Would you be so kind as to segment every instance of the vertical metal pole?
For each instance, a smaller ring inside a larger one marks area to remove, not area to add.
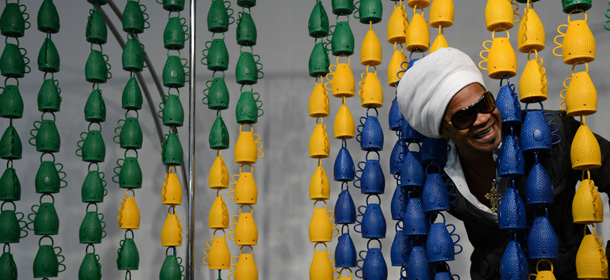
[[[189,80],[189,136],[188,147],[189,171],[189,197],[188,210],[189,214],[188,223],[187,263],[186,274],[186,280],[194,280],[194,264],[195,216],[195,142],[195,103],[196,105],[195,98],[196,88],[195,77],[196,69],[195,65],[196,21],[196,0],[190,0],[190,47],[189,52],[190,58],[189,67],[190,71]]]

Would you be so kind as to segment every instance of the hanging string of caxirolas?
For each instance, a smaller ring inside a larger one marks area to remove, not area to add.
[[[17,211],[15,201],[21,200],[21,185],[13,161],[22,158],[22,145],[21,140],[13,124],[13,120],[22,118],[24,107],[23,99],[19,90],[19,79],[24,77],[31,70],[29,64],[30,60],[26,56],[26,50],[20,47],[19,38],[23,37],[26,29],[30,27],[29,17],[24,4],[6,2],[0,17],[0,32],[6,43],[0,59],[0,73],[5,79],[0,98],[0,117],[9,119],[9,124],[0,139],[0,158],[7,160],[6,167],[0,179],[0,198],[3,202],[0,207],[0,224],[4,230],[0,234],[0,243],[4,243],[3,251],[0,260],[2,266],[7,268],[2,274],[8,279],[17,279],[18,270],[11,251],[10,243],[19,243],[20,239],[27,236],[26,222],[23,218],[24,214]],[[44,273],[35,273],[35,277],[57,276],[59,264],[55,266],[49,264],[51,271]],[[40,246],[39,251],[44,251],[50,245]],[[34,266],[41,265],[35,262]]]
[[[229,176],[227,168],[220,151],[229,148],[229,135],[228,130],[221,115],[222,110],[228,109],[230,95],[225,80],[225,73],[229,65],[229,57],[224,34],[229,30],[229,26],[234,22],[233,11],[230,7],[230,2],[222,0],[212,0],[207,19],[208,31],[212,32],[212,40],[206,43],[203,52],[202,64],[206,65],[209,71],[213,71],[212,80],[206,81],[206,87],[203,91],[203,104],[208,106],[208,109],[215,110],[217,116],[209,134],[209,144],[211,149],[218,151],[209,173],[209,187],[216,191],[216,197],[211,207],[208,220],[208,227],[214,230],[212,246],[207,243],[211,249],[203,262],[209,264],[209,270],[217,269],[221,279],[221,269],[230,269],[230,253],[226,240],[225,231],[229,226],[229,212],[222,196],[222,190],[229,187]],[[223,236],[215,236],[222,231]]]

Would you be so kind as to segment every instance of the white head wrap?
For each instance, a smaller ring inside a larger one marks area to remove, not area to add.
[[[407,121],[415,130],[427,137],[434,138],[440,138],[440,128],[442,119],[446,109],[453,96],[469,84],[478,83],[485,88],[482,74],[468,55],[454,48],[442,48],[418,60],[402,77],[397,88],[397,99],[400,110]]]

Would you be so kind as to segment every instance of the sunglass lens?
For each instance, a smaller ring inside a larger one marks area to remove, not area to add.
[[[452,123],[456,128],[461,129],[466,129],[470,127],[474,122],[476,118],[476,114],[475,110],[472,110],[475,108],[469,108],[468,110],[460,111],[456,112],[452,117]]]

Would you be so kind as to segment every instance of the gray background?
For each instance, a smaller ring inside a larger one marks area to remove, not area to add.
[[[261,279],[307,279],[314,246],[308,240],[308,227],[313,204],[308,197],[308,185],[317,161],[308,157],[308,141],[316,121],[308,117],[307,104],[315,80],[308,76],[308,58],[315,41],[307,35],[307,19],[316,1],[268,0],[259,2],[251,11],[258,30],[258,42],[253,51],[261,55],[265,76],[254,88],[263,98],[265,114],[255,126],[254,132],[261,134],[265,155],[254,167],[259,196],[254,215],[259,231],[259,244],[253,248]],[[56,76],[62,89],[63,104],[56,116],[62,142],[61,152],[56,155],[57,161],[63,163],[68,176],[69,186],[54,197],[61,222],[60,234],[53,237],[56,245],[61,246],[66,259],[67,270],[59,275],[61,279],[76,279],[86,246],[78,243],[78,230],[85,213],[86,204],[80,202],[80,188],[86,174],[86,166],[74,153],[80,132],[87,129],[82,110],[92,86],[84,80],[84,65],[89,53],[89,45],[85,39],[85,26],[90,5],[85,1],[56,1],[61,20],[61,31],[52,37],[61,55],[61,70]],[[168,207],[161,205],[161,192],[165,170],[161,162],[161,151],[152,120],[154,115],[146,106],[139,114],[145,136],[144,145],[138,156],[144,175],[143,188],[135,192],[141,215],[141,228],[134,232],[141,258],[139,270],[132,273],[132,279],[157,279],[166,249],[160,245],[160,234]],[[201,262],[205,242],[213,232],[207,228],[208,212],[216,193],[207,187],[208,172],[216,154],[208,146],[208,133],[216,114],[200,103],[204,83],[211,78],[211,72],[199,63],[204,42],[212,38],[206,27],[206,17],[210,1],[198,1],[197,17],[197,107],[196,216],[195,262],[196,279],[217,279]],[[39,195],[34,192],[34,177],[39,165],[39,153],[27,143],[32,122],[41,118],[36,106],[36,97],[43,78],[36,66],[36,57],[45,35],[36,30],[36,17],[41,1],[22,1],[28,8],[32,27],[19,42],[27,49],[33,71],[20,81],[26,109],[24,117],[14,122],[24,144],[23,160],[14,161],[22,186],[22,200],[17,202],[17,209],[28,215],[31,206],[38,203]],[[597,43],[597,59],[589,65],[589,72],[599,94],[597,114],[586,119],[593,131],[609,138],[608,120],[610,114],[605,108],[610,105],[608,71],[610,33],[603,29],[604,11],[610,7],[606,1],[595,0],[593,9],[588,12],[588,21]],[[123,150],[112,142],[113,130],[124,112],[120,107],[121,92],[130,74],[121,69],[121,51],[116,40],[110,35],[103,52],[110,56],[113,78],[107,83],[101,85],[108,110],[107,121],[103,123],[103,134],[107,149],[106,161],[100,167],[110,179],[117,159],[123,156]],[[455,1],[455,25],[444,30],[449,44],[466,52],[478,63],[482,41],[491,39],[491,33],[485,29],[485,1],[461,0]],[[539,54],[547,71],[549,100],[544,104],[547,109],[558,108],[563,79],[570,77],[570,67],[563,64],[562,59],[551,55],[557,26],[567,22],[559,0],[536,2],[535,8],[546,29],[546,49]],[[99,206],[106,219],[108,236],[96,248],[102,258],[104,279],[122,279],[124,272],[116,270],[116,251],[125,231],[118,229],[116,218],[124,191],[110,181],[108,185],[109,194]],[[155,1],[141,1],[147,5],[152,27],[139,36],[159,74],[167,56],[162,41],[162,33],[167,21],[167,13]],[[236,142],[239,128],[235,121],[234,109],[240,90],[234,79],[234,66],[237,61],[239,49],[235,42],[235,25],[231,25],[226,41],[231,57],[230,68],[225,74],[231,95],[230,109],[222,113],[230,132],[231,146]],[[31,234],[19,243],[11,246],[22,278],[32,278],[32,265],[37,249],[38,237]],[[382,84],[387,84],[386,68],[392,53],[392,46],[386,42],[386,25],[393,8],[393,2],[384,0],[384,21],[373,26],[383,46],[383,63],[377,70]],[[350,21],[356,40],[356,51],[350,67],[357,78],[365,69],[359,62],[359,46],[369,27],[351,17]],[[452,270],[467,280],[470,250],[466,236],[461,234],[465,251],[450,263]],[[394,233],[394,221],[388,220],[388,236],[382,241],[391,279],[398,279],[399,268],[390,266],[389,252]],[[380,123],[387,129],[387,114],[394,95],[394,89],[384,85],[384,106],[380,110]],[[388,158],[396,138],[392,132],[385,130],[385,149],[381,155],[383,171],[389,171]],[[391,176],[386,173],[386,194],[382,195],[382,205],[386,219],[390,217],[389,203],[395,186]],[[339,140],[331,139],[331,157],[323,161],[324,168],[332,177],[332,165],[340,144]],[[334,117],[341,100],[331,97],[331,114],[326,121],[328,134],[332,136]],[[347,101],[356,120],[365,112],[356,96]],[[233,161],[232,146],[222,154],[232,175],[238,172],[238,166]],[[365,159],[355,140],[348,140],[350,151],[356,162]],[[329,208],[333,209],[340,185],[332,182],[332,190]],[[232,216],[238,212],[232,200],[227,199],[226,190],[223,195]],[[499,88],[497,80],[486,79],[487,87],[496,93]],[[186,207],[177,207],[186,234]],[[365,248],[365,242],[352,231],[358,251]],[[364,204],[364,196],[353,190],[352,194],[357,205]],[[523,69],[527,60],[525,54],[518,53],[519,71]],[[178,129],[186,152],[187,127]],[[333,24],[330,0],[323,0],[324,5]],[[120,29],[120,22],[106,5],[105,9]],[[187,90],[181,90],[183,105],[188,108]],[[511,30],[511,41],[516,50],[516,27]],[[143,71],[150,89],[154,88],[149,72]],[[4,130],[8,124],[7,119],[0,119],[0,129]],[[158,93],[152,91],[155,105],[159,103]],[[238,255],[237,247],[230,245],[232,255]],[[177,252],[184,257],[186,249],[183,245]],[[115,1],[122,11],[126,1]],[[438,31],[431,29],[431,41]],[[511,80],[518,84],[519,75]],[[407,9],[408,18],[414,11]]]

